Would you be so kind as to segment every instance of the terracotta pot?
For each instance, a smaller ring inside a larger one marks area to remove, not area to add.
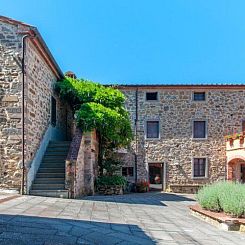
[[[239,138],[240,140],[240,144],[244,144],[244,136],[240,136]]]

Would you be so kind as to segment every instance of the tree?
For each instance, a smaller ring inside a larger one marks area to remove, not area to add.
[[[132,132],[131,125],[128,113],[124,107],[125,97],[119,90],[111,87],[106,87],[100,84],[81,79],[75,79],[68,77],[58,82],[56,87],[60,97],[68,102],[72,107],[77,124],[84,132],[96,129],[99,137],[99,146],[100,146],[98,163],[100,168],[100,173],[103,174],[103,160],[107,151],[111,151],[116,148],[123,147],[127,147],[130,143],[133,137]]]

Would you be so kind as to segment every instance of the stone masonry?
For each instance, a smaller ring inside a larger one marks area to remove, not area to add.
[[[21,71],[21,65],[16,61],[22,59],[22,44],[21,40],[24,32],[30,31],[31,27],[25,24],[1,16],[0,21],[0,154],[0,188],[8,188],[19,189],[21,181],[21,147],[22,143],[21,138],[21,115],[22,111],[21,104],[21,84],[22,80]],[[26,46],[25,62],[26,66],[25,85],[25,139],[26,143],[25,148],[25,155],[26,171],[30,167],[36,152],[45,133],[51,122],[51,97],[53,96],[56,100],[57,107],[56,110],[57,118],[55,127],[65,135],[66,128],[65,121],[66,105],[61,103],[54,91],[54,83],[59,79],[38,49],[30,39],[27,39]]]
[[[93,195],[95,191],[94,189],[95,179],[98,175],[98,168],[97,164],[98,154],[98,142],[97,135],[95,131],[82,133],[80,129],[76,128],[74,134],[70,147],[66,162],[66,187],[69,191],[70,198],[78,198],[84,195]]]
[[[119,89],[126,95],[126,107],[129,111],[133,129],[135,133],[136,103],[136,89],[138,89],[138,107],[137,138],[138,143],[136,148],[136,140],[133,140],[131,152],[123,155],[124,166],[131,166],[135,167],[134,154],[137,150],[138,160],[137,173],[138,179],[143,179],[148,180],[148,163],[164,163],[166,171],[164,175],[166,186],[166,190],[182,192],[196,192],[195,187],[211,182],[226,179],[226,144],[224,136],[231,132],[241,132],[242,121],[245,117],[245,86],[178,86],[160,86],[156,87],[146,86],[127,86],[119,86]],[[208,174],[207,178],[192,178],[192,161],[194,157],[207,157]],[[207,139],[196,139],[192,138],[192,124],[195,119],[207,120]],[[146,131],[145,126],[147,120],[159,120],[160,124],[160,139],[146,139],[145,134]],[[207,98],[205,101],[192,101],[192,93],[195,91],[206,92]],[[156,101],[146,101],[145,96],[146,92],[158,92],[159,99]]]

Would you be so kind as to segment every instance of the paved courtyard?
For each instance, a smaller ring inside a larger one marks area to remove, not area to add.
[[[190,215],[187,206],[193,203],[193,196],[189,195],[180,195],[157,193],[147,193],[143,194],[132,194],[121,196],[110,196],[104,197],[100,196],[88,197],[81,200],[62,199],[30,196],[23,196],[0,203],[0,244],[29,245],[88,244],[111,245],[118,244],[122,245],[153,244],[163,244],[167,245],[178,244],[216,244],[228,245],[237,244],[241,245],[245,243],[245,234],[237,232],[228,232],[222,231]]]

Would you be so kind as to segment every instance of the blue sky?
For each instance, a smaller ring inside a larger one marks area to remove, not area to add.
[[[80,77],[104,83],[182,83],[245,83],[245,0],[239,0],[69,0],[42,0],[38,1],[30,0],[0,0],[0,14],[20,20],[33,25],[37,26],[58,63],[63,71],[72,70]]]

